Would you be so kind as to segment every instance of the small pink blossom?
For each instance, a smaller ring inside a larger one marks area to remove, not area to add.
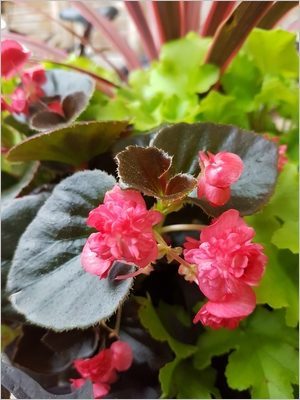
[[[239,322],[253,312],[256,302],[255,294],[251,288],[245,284],[239,284],[235,293],[229,294],[223,297],[222,301],[208,301],[199,311],[196,315],[193,322],[196,323],[200,321],[204,326],[208,326],[214,329],[224,328],[235,329],[239,324]]]
[[[116,381],[118,377],[117,375],[117,371],[124,371],[130,368],[133,360],[133,356],[131,348],[126,342],[117,341],[112,344],[110,348],[102,350],[94,357],[87,359],[78,359],[74,361],[74,367],[81,376],[79,379],[71,379],[72,387],[79,388],[89,379],[93,385],[94,398],[101,398],[110,392],[110,384]]]
[[[209,152],[206,153],[200,150],[199,155],[201,173],[198,182],[198,187],[197,194],[199,198],[205,197],[212,206],[222,206],[229,201],[231,193],[230,186],[239,179],[243,171],[243,163],[240,157],[235,154],[227,152],[220,152],[215,155]]]
[[[151,210],[147,210],[145,202],[142,196],[139,192],[132,190],[122,190],[117,184],[112,190],[106,193],[103,204],[99,206],[90,212],[87,222],[88,225],[98,230],[98,233],[91,234],[84,247],[81,257],[81,264],[86,271],[99,276],[103,278],[107,277],[109,271],[114,261],[124,261],[140,268],[144,268],[158,257],[158,252],[157,244],[153,232],[153,226],[162,221],[162,214],[156,211]]]
[[[27,115],[29,112],[29,104],[27,98],[26,92],[24,91],[23,87],[17,87],[12,94],[11,97],[12,102],[10,106],[11,112],[18,114],[22,113]]]
[[[198,271],[198,281],[200,289],[209,300],[216,301],[221,301],[226,295],[236,292],[236,288],[240,282],[253,286],[258,284],[264,272],[267,259],[263,252],[263,246],[251,242],[255,234],[254,229],[248,226],[239,215],[238,211],[232,209],[225,212],[210,225],[202,230],[199,241],[188,238],[185,244],[184,257],[187,262],[197,265]]]
[[[277,144],[278,146],[278,162],[277,167],[279,172],[281,172],[288,161],[288,158],[286,154],[287,150],[287,145],[285,144],[279,144],[280,138],[277,136],[273,136],[273,137],[268,134],[264,134],[263,136],[268,140],[269,140]]]
[[[34,102],[38,101],[40,97],[44,96],[44,91],[41,86],[46,82],[46,75],[45,70],[42,66],[38,65],[33,67],[22,72],[21,77],[22,82],[22,86],[26,95],[28,102]]]
[[[2,40],[1,43],[1,76],[6,78],[10,78],[17,74],[20,69],[24,66],[30,55],[30,53],[26,50],[17,42],[13,40]]]

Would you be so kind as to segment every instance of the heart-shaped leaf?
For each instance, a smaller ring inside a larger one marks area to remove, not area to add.
[[[113,187],[115,183],[114,178],[99,170],[79,172],[66,179],[56,186],[51,196],[42,207],[19,241],[8,278],[8,288],[11,292],[11,302],[17,310],[25,315],[28,320],[38,325],[50,328],[58,331],[76,328],[88,327],[110,316],[127,295],[133,280],[114,281],[115,275],[124,274],[130,272],[131,268],[119,263],[115,265],[107,279],[100,280],[97,276],[84,272],[80,262],[80,254],[91,229],[87,227],[86,221],[89,211],[98,206],[103,200],[105,193]]]
[[[70,94],[63,99],[61,105],[64,116],[55,112],[48,110],[42,110],[34,114],[30,121],[30,126],[34,129],[41,131],[49,130],[51,129],[69,125],[69,123],[76,119],[76,118],[86,107],[88,103],[89,99],[84,92],[77,92]]]
[[[19,240],[27,227],[35,216],[39,209],[48,197],[48,193],[42,193],[37,195],[32,195],[13,200],[3,207],[1,215],[1,225],[2,229],[1,242],[2,253],[1,266],[1,292],[2,314],[2,321],[20,318],[17,314],[16,311],[11,307],[6,290],[6,285],[7,275],[11,266],[12,259]]]
[[[199,171],[198,153],[200,150],[215,153],[222,151],[232,152],[240,156],[244,164],[243,174],[237,182],[231,186],[231,198],[225,206],[219,207],[212,207],[204,200],[198,200],[195,191],[189,200],[201,207],[208,215],[217,216],[226,210],[232,208],[239,210],[242,215],[250,215],[259,209],[266,203],[273,192],[277,177],[277,168],[278,150],[275,144],[265,139],[260,135],[231,126],[208,123],[202,123],[190,124],[182,123],[161,128],[149,145],[162,149],[172,158],[172,164],[170,168],[173,174],[181,172],[198,175]]]
[[[117,154],[116,158],[118,165],[118,173],[122,183],[130,187],[141,191],[145,194],[169,201],[177,200],[183,197],[193,190],[197,182],[191,175],[181,173],[174,175],[170,174],[170,169],[172,165],[172,158],[163,151],[155,147],[148,147],[128,146],[125,150]]]
[[[74,165],[78,165],[93,158],[93,157],[106,151],[120,135],[129,124],[125,121],[91,121],[89,122],[81,122],[76,123],[71,126],[56,130],[38,134],[27,139],[11,149],[7,156],[8,160],[13,161],[44,160],[58,161]]]
[[[61,99],[62,108],[63,112],[63,116],[50,110],[40,110],[31,114],[30,124],[31,128],[41,131],[55,129],[68,125],[78,117],[84,110],[87,106],[94,91],[95,85],[94,81],[88,75],[72,71],[68,71],[59,69],[46,71],[47,82],[42,86],[45,94],[45,99],[57,98]]]

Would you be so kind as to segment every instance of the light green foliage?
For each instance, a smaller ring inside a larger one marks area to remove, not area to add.
[[[216,377],[216,372],[213,368],[209,367],[200,371],[193,366],[190,360],[182,361],[178,358],[175,358],[174,360],[167,364],[160,370],[159,377],[161,384],[163,398],[168,398],[201,399],[211,399],[213,394],[217,398],[221,397],[218,391],[214,386]]]
[[[281,30],[269,30],[267,31],[259,29],[255,29],[251,34],[248,39],[245,46],[247,52],[250,56],[255,64],[264,75],[283,75],[291,77],[297,77],[298,73],[298,58],[295,43],[295,34]]]
[[[297,257],[290,252],[297,253],[299,237],[298,228],[298,174],[296,165],[288,163],[280,174],[278,180],[275,192],[267,206],[260,212],[252,216],[246,218],[247,222],[254,227],[256,233],[255,240],[264,245],[265,252],[269,258],[265,274],[261,283],[256,290],[257,297],[257,301],[262,304],[266,303],[275,308],[286,307],[286,321],[289,326],[296,326],[298,322],[298,285],[297,281],[298,269]],[[284,251],[280,249],[289,249]]]
[[[272,239],[272,243],[276,245],[279,249],[288,249],[294,253],[299,253],[299,229],[298,222],[294,221],[288,221],[283,224],[281,228],[280,228],[273,234]]]
[[[275,110],[282,118],[291,120],[291,126],[283,128],[290,131],[296,127],[298,119],[297,59],[294,34],[280,30],[270,31],[254,29],[250,36],[221,79],[222,94],[213,89],[219,78],[219,72],[216,66],[203,64],[210,44],[210,39],[202,38],[195,33],[189,33],[186,37],[166,43],[162,48],[159,60],[153,62],[146,70],[136,70],[130,74],[128,84],[120,88],[115,99],[109,101],[102,98],[97,109],[93,104],[93,99],[86,113],[92,108],[94,117],[99,120],[130,119],[137,131],[146,131],[165,122],[182,122],[211,121],[219,123],[234,124],[244,128],[250,128],[260,132],[280,132],[272,119]],[[205,98],[200,95],[212,90]],[[285,120],[279,123],[284,126]]]
[[[292,384],[296,384],[298,376],[297,345],[297,331],[286,326],[284,320],[282,312],[278,311],[271,312],[259,307],[253,315],[246,320],[237,330],[229,331],[224,329],[216,331],[208,331],[199,337],[199,349],[195,357],[195,367],[202,369],[209,365],[211,357],[225,353],[232,349],[236,349],[230,354],[228,365],[225,372],[229,386],[234,389],[241,390],[251,389],[252,398],[293,398]]]
[[[242,390],[251,388],[251,393],[253,398],[263,398],[272,399],[293,398],[293,391],[292,384],[297,384],[298,380],[298,355],[296,350],[297,344],[297,332],[290,328],[286,327],[282,315],[278,312],[270,312],[261,309],[257,311],[249,321],[244,331],[240,333],[237,343],[237,350],[230,355],[228,365],[225,372],[229,386],[235,389]]]
[[[138,298],[138,302],[140,303],[139,316],[140,320],[142,324],[149,332],[154,339],[161,341],[166,341],[177,357],[181,359],[186,358],[193,354],[197,349],[196,347],[188,344],[183,343],[173,338],[167,330],[149,299],[142,298]]]

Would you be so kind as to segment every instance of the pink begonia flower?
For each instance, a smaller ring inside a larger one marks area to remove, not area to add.
[[[134,190],[122,190],[117,184],[112,190],[106,193],[103,204],[91,211],[87,220],[87,224],[92,227],[97,229],[100,233],[94,233],[90,235],[83,249],[81,256],[81,263],[84,269],[89,273],[97,275],[101,278],[107,277],[109,270],[115,261],[124,261],[140,268],[144,268],[158,257],[158,252],[157,244],[153,232],[153,226],[162,221],[162,214],[157,211],[147,210],[145,202],[141,194]]]
[[[6,78],[10,78],[17,74],[20,69],[24,66],[30,55],[30,52],[26,50],[17,42],[13,40],[2,40],[1,43],[1,76]]]
[[[209,152],[206,153],[200,150],[199,155],[199,159],[201,171],[198,183],[197,194],[199,198],[205,197],[212,206],[222,206],[229,201],[231,193],[230,186],[239,179],[243,171],[243,162],[239,156],[235,154],[227,152],[220,152],[215,155]]]
[[[239,322],[253,312],[256,304],[256,298],[252,289],[244,283],[239,284],[235,293],[228,294],[220,301],[208,301],[199,311],[196,315],[193,321],[194,323],[201,322],[204,326],[208,326],[214,329],[224,328],[235,329],[239,324]]]
[[[208,299],[214,301],[221,301],[228,294],[237,292],[237,288],[241,282],[251,286],[254,286],[258,284],[264,272],[267,259],[263,252],[263,246],[251,242],[255,234],[254,229],[248,226],[239,215],[239,211],[231,209],[225,212],[219,217],[213,221],[213,224],[203,229],[200,235],[200,241],[188,238],[185,244],[184,256],[186,261],[192,264],[196,264],[198,269],[198,278],[199,288]]]
[[[112,344],[110,348],[102,350],[94,357],[87,359],[78,359],[74,361],[74,367],[81,376],[83,378],[75,379],[71,379],[72,387],[79,388],[84,385],[87,379],[91,380],[93,386],[94,398],[101,398],[110,392],[110,384],[117,380],[117,371],[124,371],[130,368],[133,360],[133,356],[131,348],[126,342],[117,341]]]
[[[279,142],[280,138],[276,136],[273,136],[273,137],[268,134],[264,134],[263,136],[267,139],[277,144],[278,146],[278,162],[277,167],[279,172],[281,172],[288,161],[288,158],[286,154],[287,150],[287,145],[285,144],[281,144],[280,146]]]
[[[23,87],[26,94],[27,100],[30,102],[35,102],[39,100],[39,98],[45,95],[44,90],[40,87],[47,81],[45,70],[42,66],[38,65],[22,72],[21,77]]]
[[[14,91],[11,96],[12,102],[10,106],[11,112],[18,114],[22,113],[27,115],[29,112],[29,105],[26,94],[23,88],[21,87],[17,87]]]

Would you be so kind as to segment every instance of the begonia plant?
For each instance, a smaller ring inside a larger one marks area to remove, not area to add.
[[[123,55],[128,71],[108,71],[84,57],[46,60],[27,49],[38,42],[9,32],[2,43],[2,266],[2,398],[35,398],[298,398],[298,295],[297,284],[298,222],[297,178],[298,146],[297,132],[298,122],[298,58],[293,33],[271,28],[293,5],[259,2],[256,9],[251,2],[214,2],[199,35],[196,21],[200,11],[199,2],[149,2],[159,33],[155,41],[139,2],[124,2],[138,29],[148,58],[146,68],[141,68],[139,59],[110,24],[83,2],[72,2],[87,20],[106,34]],[[173,15],[167,23],[167,10]]]

